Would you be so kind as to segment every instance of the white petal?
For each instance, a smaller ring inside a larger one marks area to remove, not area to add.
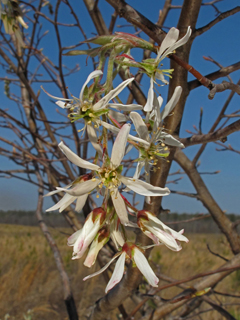
[[[103,121],[99,120],[98,123],[100,124],[104,127],[108,129],[114,133],[117,134],[119,133],[120,129],[119,129],[112,125]],[[128,137],[131,140],[133,140],[141,143],[147,146],[151,145],[146,141],[142,139],[129,134]]]
[[[121,129],[118,134],[113,145],[111,157],[111,164],[113,168],[116,168],[120,165],[123,158],[125,154],[125,150],[127,141],[131,126],[129,125],[131,124],[125,124]]]
[[[91,72],[87,78],[87,79],[83,85],[79,96],[80,101],[83,102],[83,93],[86,86],[92,79],[97,77],[103,74],[104,73],[100,70],[96,70],[92,72]]]
[[[137,193],[146,196],[165,196],[170,194],[170,190],[167,187],[163,188],[155,186],[153,186],[141,180],[130,178],[128,178],[121,176],[121,182],[125,184],[128,188]]]
[[[98,110],[103,108],[107,105],[109,101],[115,97],[129,84],[134,80],[134,76],[133,78],[128,79],[123,82],[116,88],[112,90],[107,94],[99,101],[93,106],[93,110]]]
[[[161,242],[165,245],[170,249],[174,251],[179,251],[182,249],[181,245],[179,245],[173,236],[167,232],[162,230],[162,229],[156,227],[152,227],[149,225],[144,224],[147,229],[157,237],[160,241]]]
[[[82,229],[78,230],[69,237],[68,240],[67,245],[69,246],[73,246],[81,234],[82,233]]]
[[[67,109],[72,107],[73,105],[62,101],[58,101],[54,103],[56,104],[63,109]]]
[[[131,112],[130,115],[131,120],[132,120],[136,130],[140,138],[145,140],[149,142],[150,141],[150,137],[148,131],[148,129],[145,123],[139,113],[135,112]]]
[[[119,253],[115,254],[115,256],[102,268],[98,271],[92,274],[87,276],[84,279],[83,277],[83,281],[84,281],[93,277],[100,274],[105,271],[114,260],[122,254],[120,251]]]
[[[109,110],[108,115],[112,117],[114,119],[119,123],[123,122],[127,122],[127,120],[129,120],[128,116],[122,113],[118,112],[114,110]]]
[[[173,52],[174,50],[183,45],[187,42],[191,35],[192,30],[191,29],[189,25],[187,32],[183,38],[182,38],[166,50],[162,56],[160,60],[164,59],[167,55]]]
[[[162,43],[159,50],[158,49],[158,54],[155,60],[156,63],[160,58],[165,50],[172,46],[177,40],[179,36],[179,30],[173,27],[169,31],[162,42]]]
[[[139,161],[137,164],[136,169],[134,174],[133,179],[138,179],[140,177],[141,171],[144,166],[145,163],[143,161]]]
[[[50,94],[42,87],[44,86],[41,86],[41,89],[49,96],[54,99],[59,100],[66,101],[70,101],[73,99],[69,99],[57,97]]]
[[[147,101],[144,107],[144,111],[146,112],[150,112],[152,110],[153,106],[154,91],[153,90],[153,77],[151,77],[150,80],[150,87],[148,93]]]
[[[122,252],[122,253],[119,258],[115,266],[115,268],[111,278],[107,285],[106,290],[105,288],[105,293],[106,293],[113,288],[116,284],[120,282],[123,276],[125,263],[126,252]]]
[[[95,130],[92,125],[87,125],[87,130],[88,136],[93,146],[98,153],[99,157],[103,158],[102,157],[102,149],[99,143],[99,141],[96,133]]]
[[[120,220],[123,225],[128,225],[129,221],[125,203],[120,194],[118,190],[116,189],[115,188],[115,192],[111,193],[111,196],[114,207],[118,216]]]
[[[69,160],[74,164],[82,168],[88,169],[91,170],[99,170],[100,167],[97,165],[91,163],[85,160],[84,160],[77,155],[73,152],[61,141],[58,146],[68,159]]]
[[[184,148],[184,145],[179,141],[171,135],[164,132],[162,132],[157,136],[158,137],[156,138],[161,140],[168,145],[177,147]]]
[[[104,238],[103,240],[99,242],[99,240],[97,236],[93,241],[91,245],[87,256],[84,262],[84,264],[85,266],[90,268],[95,262],[98,254],[99,252],[105,244],[107,242],[108,238]]]
[[[112,103],[108,105],[109,107],[122,111],[127,111],[129,112],[135,110],[141,110],[144,108],[140,105],[136,104],[123,105],[125,104],[123,104]]]
[[[48,196],[52,196],[52,195],[62,192],[59,190],[54,190],[44,195],[44,197]],[[66,186],[66,188],[67,188],[67,187]]]
[[[67,203],[71,204],[76,198],[77,197],[74,197],[68,194],[65,194],[61,200],[59,201],[54,205],[46,210],[46,212],[58,210],[60,208],[66,203]],[[69,202],[70,200],[70,203]]]
[[[171,49],[172,52],[179,47],[184,45],[189,39],[191,35],[192,31],[190,26],[188,26],[187,32],[184,37],[183,37],[172,46]]]
[[[69,194],[76,197],[81,196],[90,192],[95,188],[96,188],[99,183],[100,185],[101,180],[99,179],[90,180],[75,184],[72,188],[68,189],[63,188],[59,187],[56,188],[59,190],[60,190],[64,191]]]
[[[88,195],[89,194],[86,194],[78,197],[76,202],[75,211],[80,212],[84,206],[86,202]]]
[[[153,271],[144,255],[139,249],[135,247],[134,249],[134,253],[133,257],[136,264],[138,268],[147,280],[151,286],[152,285],[154,287],[158,287],[158,284],[159,280]]]
[[[180,97],[182,92],[182,88],[181,86],[177,86],[175,89],[173,94],[171,98],[168,102],[164,109],[161,113],[161,120],[164,120],[166,116],[168,116],[171,111],[173,110],[177,103]]]
[[[91,213],[89,218],[86,221],[83,226],[81,235],[74,244],[73,249],[73,255],[72,259],[77,259],[82,257],[86,250],[97,234],[97,233],[100,228],[100,220],[98,217],[93,223]]]
[[[155,216],[150,213],[147,214],[149,220],[149,224],[156,229],[157,229],[158,226],[163,229],[171,235],[176,239],[180,241],[189,242],[189,240],[184,236],[183,235],[184,230],[177,232],[166,225],[160,220]],[[155,224],[155,225],[152,223],[153,221]]]
[[[60,213],[64,210],[70,205],[78,198],[76,197],[71,197],[71,199],[70,199],[63,204],[60,208],[59,211]]]

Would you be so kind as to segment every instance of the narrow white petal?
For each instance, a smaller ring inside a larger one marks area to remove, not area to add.
[[[127,122],[129,120],[128,116],[122,113],[118,112],[114,110],[109,110],[108,115],[109,115],[119,123],[123,122]]]
[[[112,125],[103,121],[99,120],[98,123],[100,124],[104,127],[108,129],[114,133],[117,134],[119,133],[120,129],[119,129]],[[129,134],[128,137],[131,140],[133,140],[141,143],[147,146],[151,145],[146,141],[142,139]]]
[[[128,225],[129,221],[125,203],[120,194],[118,190],[116,189],[115,188],[115,192],[112,193],[111,196],[114,207],[118,216],[120,220],[123,225]]]
[[[157,70],[155,73],[155,79],[162,81],[164,84],[168,85],[169,83],[165,78],[162,72]]]
[[[85,160],[84,160],[77,155],[73,152],[61,141],[58,146],[68,159],[69,160],[74,164],[82,168],[88,169],[91,170],[99,170],[100,167],[97,165],[91,163]]]
[[[144,107],[144,111],[147,112],[151,112],[153,107],[153,100],[154,96],[153,85],[153,77],[151,77],[150,80],[150,87],[148,93],[147,101]]]
[[[78,230],[69,237],[68,240],[67,245],[69,246],[73,246],[81,234],[82,233],[82,229]]]
[[[81,196],[90,192],[95,188],[96,188],[99,183],[100,185],[101,180],[99,179],[95,179],[97,180],[90,180],[75,184],[72,188],[68,189],[63,188],[59,187],[56,188],[59,190],[60,190],[64,191],[69,194],[73,196]]]
[[[142,273],[149,283],[151,285],[154,287],[158,287],[158,284],[159,280],[153,271],[144,255],[139,249],[135,247],[134,249],[134,253],[133,257],[136,264],[141,273]]]
[[[96,237],[97,233],[100,228],[100,221],[99,217],[95,222],[92,221],[92,217],[89,217],[84,224],[84,225],[82,229],[81,237],[78,238],[73,247],[73,259],[77,259],[82,257],[85,252],[90,244],[94,239]]]
[[[135,112],[131,112],[130,115],[130,117],[140,138],[145,140],[149,142],[150,141],[150,137],[148,131],[148,129],[145,123],[139,113]]]
[[[101,70],[96,70],[92,72],[91,72],[87,78],[87,79],[83,85],[79,96],[80,101],[83,102],[83,93],[86,86],[92,79],[97,77],[103,74]]]
[[[63,109],[67,109],[72,107],[73,105],[72,104],[61,101],[58,101],[54,103],[56,104]]]
[[[109,239],[107,238],[106,238],[99,242],[98,237],[96,237],[93,241],[91,245],[87,256],[84,262],[84,264],[85,266],[90,268],[95,262],[98,254],[99,252],[107,241]]]
[[[181,245],[179,245],[173,236],[174,235],[169,234],[168,232],[164,231],[159,228],[155,227],[146,226],[146,228],[156,236],[159,240],[161,242],[170,249],[174,251],[179,251],[182,249]]]
[[[181,86],[177,86],[175,89],[173,94],[171,98],[168,102],[164,109],[161,113],[161,120],[164,120],[166,116],[168,116],[172,110],[173,110],[177,103],[180,97],[182,92],[182,88]]]
[[[174,50],[183,45],[187,42],[191,35],[192,30],[191,29],[189,26],[187,32],[185,35],[185,36],[178,41],[166,50],[162,56],[160,60],[164,59],[167,55],[171,54]]]
[[[44,86],[41,86],[41,89],[49,96],[54,99],[64,101],[70,101],[73,99],[69,99],[57,97],[50,94],[42,87]]]
[[[129,112],[135,110],[141,110],[144,108],[140,105],[136,104],[123,105],[125,104],[122,104],[112,103],[108,105],[109,107],[119,110],[123,111],[127,111]]]
[[[179,141],[171,135],[164,132],[162,132],[159,134],[157,139],[160,139],[161,140],[168,145],[177,147],[184,148],[184,145]]]
[[[92,125],[87,125],[87,130],[88,136],[93,146],[98,153],[99,157],[103,158],[102,157],[102,149],[99,143],[99,141],[96,133],[95,130]]]
[[[93,106],[93,110],[98,110],[103,108],[107,105],[109,101],[115,97],[129,84],[134,80],[134,76],[133,78],[128,79],[123,82],[114,89],[112,90],[107,94],[99,101]]]
[[[155,60],[156,63],[160,58],[165,50],[174,45],[177,40],[179,36],[179,30],[173,27],[172,27],[167,34],[162,42],[162,43],[159,50],[158,49],[158,54]]]
[[[89,194],[84,194],[86,195],[79,196],[77,199],[75,209],[76,212],[80,212],[84,206],[86,202],[88,195]]]
[[[59,201],[54,205],[46,210],[46,212],[58,210],[60,208],[66,203],[67,203],[71,204],[76,198],[77,197],[74,197],[68,194],[65,194],[61,200]],[[70,203],[69,202],[70,200]]]
[[[165,196],[170,194],[170,190],[167,187],[163,188],[155,186],[152,186],[152,185],[141,180],[130,178],[128,178],[121,176],[121,182],[125,184],[128,188],[137,193],[146,196]]]
[[[114,260],[122,254],[121,252],[120,252],[116,254],[105,266],[98,271],[92,274],[87,276],[84,279],[83,277],[83,281],[84,281],[93,277],[100,274],[105,271]]]
[[[123,158],[125,154],[125,150],[129,133],[131,128],[130,124],[125,124],[121,129],[118,134],[113,145],[111,157],[111,164],[113,168],[117,168],[120,165]]]
[[[139,161],[137,164],[136,169],[134,174],[133,179],[138,179],[140,177],[141,171],[144,166],[145,162],[144,164],[144,161]]]
[[[62,192],[59,190],[54,190],[44,195],[44,197],[48,196],[52,196],[52,195]]]
[[[67,201],[60,207],[59,212],[61,213],[63,211],[77,199],[77,197],[75,197],[71,196],[71,197],[72,198]]]
[[[179,47],[184,45],[189,39],[191,35],[192,31],[190,26],[188,26],[187,32],[184,37],[183,37],[178,41],[170,48],[172,52]]]
[[[114,271],[110,280],[107,285],[106,290],[105,288],[105,293],[106,293],[113,288],[116,284],[120,282],[123,276],[125,263],[126,252],[122,252],[122,253],[119,258],[117,262],[116,263]]]

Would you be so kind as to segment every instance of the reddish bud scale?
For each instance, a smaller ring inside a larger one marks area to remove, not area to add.
[[[148,215],[147,214],[145,210],[140,210],[139,212],[138,210],[137,219],[138,220],[143,219],[149,221]]]
[[[99,237],[98,235],[98,242],[100,242],[109,237],[109,231],[107,227],[104,227],[100,229],[98,233]]]
[[[91,179],[92,179],[93,176],[92,173],[88,173],[88,174],[83,175],[81,179],[81,181],[87,181]]]
[[[92,212],[92,221],[95,222],[95,221],[99,216],[100,214],[100,223],[101,225],[104,221],[106,216],[106,211],[101,207],[97,208],[95,208]]]
[[[123,245],[122,250],[124,253],[125,251],[127,255],[131,260],[132,258],[132,250],[133,250],[135,246],[134,244],[130,242],[127,242]]]
[[[134,61],[133,57],[130,56],[126,54],[120,54],[122,55],[118,55],[116,58],[120,57],[124,57]]]

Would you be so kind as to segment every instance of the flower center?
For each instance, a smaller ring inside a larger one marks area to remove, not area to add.
[[[118,173],[117,170],[106,168],[101,168],[98,172],[98,174],[101,180],[101,184],[99,186],[100,188],[104,186],[108,189],[111,189],[116,188],[120,186],[121,182],[118,177]]]

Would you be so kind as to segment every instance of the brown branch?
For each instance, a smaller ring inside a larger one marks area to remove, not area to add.
[[[194,135],[190,137],[186,138],[179,139],[184,145],[185,147],[197,144],[203,143],[205,144],[209,142],[214,142],[218,140],[225,140],[226,137],[231,134],[235,132],[240,130],[240,120],[237,120],[237,121],[222,129],[217,130],[213,132],[207,133],[209,134],[198,135]]]
[[[197,170],[192,164],[192,163],[188,158],[181,150],[177,150],[174,155],[174,159],[182,168],[187,174],[192,183],[196,190],[202,203],[207,209],[212,216],[219,228],[225,235],[231,247],[233,253],[240,253],[240,238],[237,232],[232,227],[232,223],[227,217],[218,205],[207,188],[205,184]]]
[[[207,31],[219,22],[231,16],[240,11],[240,6],[238,6],[228,11],[222,13],[215,19],[206,25],[200,28],[195,30],[193,34],[193,36],[194,38],[202,34]]]
[[[238,62],[236,63],[226,67],[224,67],[220,69],[219,70],[209,74],[205,76],[207,78],[212,81],[220,78],[223,77],[227,76],[231,73],[240,69],[240,62]],[[189,91],[190,91],[202,85],[198,80],[193,80],[189,82],[188,83],[188,87]]]
[[[38,168],[36,165],[36,175],[38,180],[39,186],[40,184],[39,191],[38,202],[36,211],[36,215],[38,220],[39,225],[43,233],[46,238],[51,249],[53,253],[57,268],[59,272],[61,279],[63,287],[63,291],[64,299],[69,317],[70,320],[78,320],[78,316],[77,311],[75,304],[75,302],[71,291],[69,279],[67,274],[64,268],[62,259],[58,248],[51,234],[48,229],[46,224],[43,219],[41,212],[42,212],[43,200],[43,182],[40,173],[38,172]]]
[[[212,100],[217,92],[222,92],[226,90],[231,90],[240,95],[240,86],[237,85],[226,81],[224,81],[220,84],[213,84],[213,88],[211,89],[209,94],[208,97],[211,101]]]

